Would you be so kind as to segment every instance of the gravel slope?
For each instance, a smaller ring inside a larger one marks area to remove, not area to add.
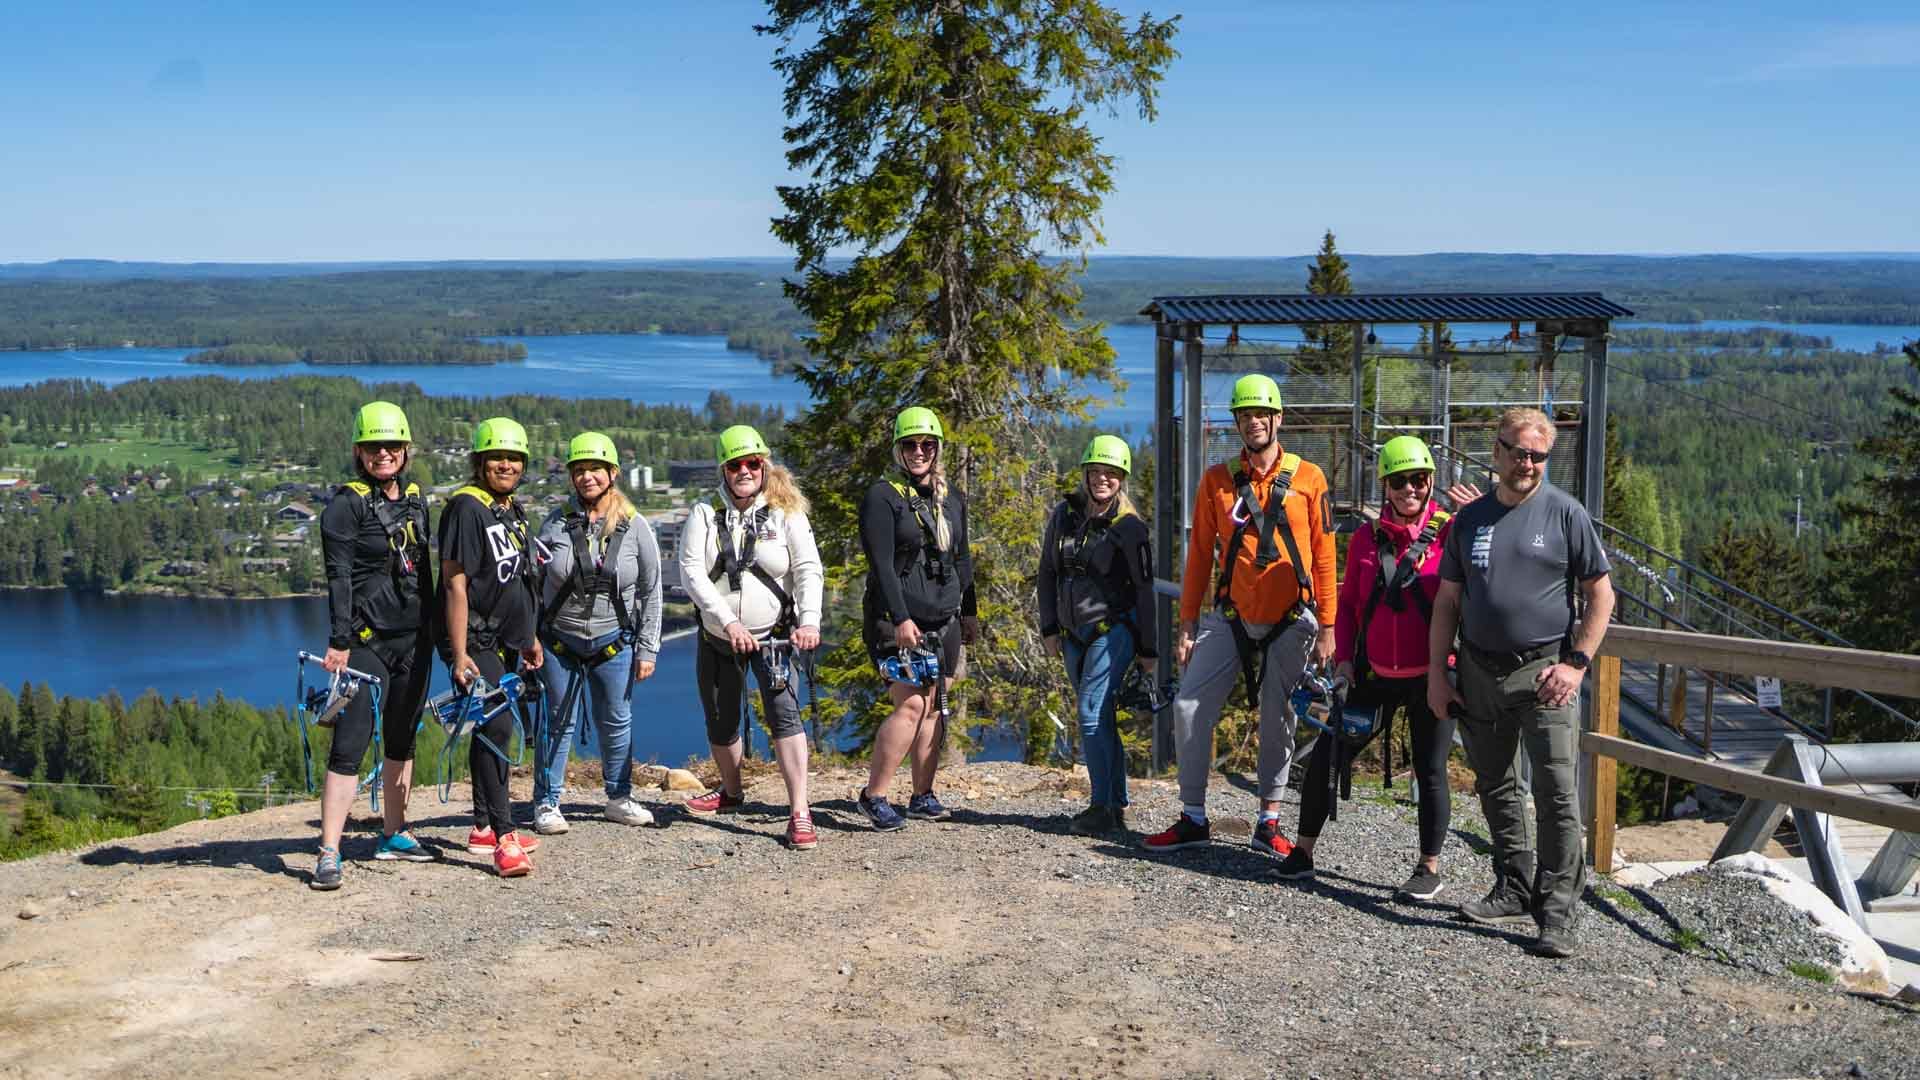
[[[636,831],[597,819],[598,793],[570,797],[573,832],[545,840],[533,878],[504,883],[462,849],[466,800],[442,808],[425,789],[415,795],[422,837],[448,853],[437,865],[371,863],[372,831],[349,836],[347,888],[332,895],[306,890],[315,806],[267,811],[0,868],[0,1075],[366,1074],[455,1077],[484,1069],[534,1075],[759,1076],[1920,1076],[1920,1015],[1910,1008],[1850,997],[1784,970],[1831,956],[1825,942],[1762,891],[1711,875],[1591,894],[1578,958],[1552,962],[1525,953],[1525,937],[1458,923],[1451,908],[1488,888],[1478,812],[1458,798],[1442,896],[1430,904],[1392,901],[1413,860],[1413,808],[1366,790],[1326,830],[1314,884],[1276,883],[1269,863],[1242,845],[1255,803],[1245,788],[1217,777],[1209,807],[1221,824],[1211,849],[1161,858],[1064,830],[1085,789],[1074,775],[1013,765],[967,765],[942,773],[954,820],[876,836],[851,808],[852,773],[815,775],[819,849],[791,854],[776,841],[786,821],[777,779],[757,780],[748,813],[698,821],[669,808],[679,797],[649,792],[664,826]],[[1157,829],[1178,810],[1172,784],[1135,781],[1135,824]]]

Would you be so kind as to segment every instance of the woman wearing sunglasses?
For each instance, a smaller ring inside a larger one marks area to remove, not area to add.
[[[700,613],[701,627],[696,662],[696,678],[712,753],[722,785],[684,803],[694,817],[736,812],[743,806],[741,720],[748,668],[760,688],[761,707],[791,807],[785,841],[791,850],[811,850],[817,843],[807,791],[808,748],[800,711],[794,655],[819,646],[824,570],[807,516],[808,502],[787,469],[771,462],[767,445],[757,429],[739,424],[720,433],[716,442],[720,489],[713,501],[695,504],[684,527],[677,556],[682,581]]]
[[[432,577],[427,557],[427,515],[418,486],[403,479],[410,452],[410,425],[401,408],[375,400],[356,413],[353,457],[357,478],[338,487],[320,520],[330,616],[329,639],[322,667],[335,675],[349,668],[379,677],[380,717],[373,714],[374,694],[363,688],[338,716],[332,735],[322,796],[320,850],[310,887],[326,892],[341,887],[339,845],[357,788],[359,766],[378,722],[384,737],[381,777],[385,829],[374,858],[389,861],[430,861],[434,855],[407,830],[407,797],[411,786],[415,724],[430,678]]]
[[[1384,495],[1381,515],[1372,528],[1356,531],[1350,541],[1335,627],[1337,674],[1349,681],[1348,707],[1378,710],[1372,730],[1377,734],[1396,710],[1404,710],[1412,734],[1413,765],[1418,787],[1419,860],[1399,896],[1427,900],[1440,892],[1439,858],[1450,821],[1450,794],[1445,767],[1454,737],[1455,719],[1435,716],[1427,703],[1428,631],[1441,554],[1450,525],[1449,515],[1434,501],[1435,463],[1428,446],[1415,436],[1399,436],[1382,446],[1377,468]],[[1276,873],[1294,881],[1312,877],[1318,836],[1331,811],[1330,775],[1337,736],[1328,732],[1316,740],[1302,787],[1298,842]]]
[[[960,671],[963,641],[969,644],[978,632],[965,500],[949,486],[945,472],[943,427],[931,409],[915,406],[900,411],[894,425],[893,457],[900,474],[872,484],[862,504],[860,539],[869,567],[863,604],[864,642],[885,680],[893,708],[875,734],[868,783],[858,796],[858,807],[879,831],[893,831],[907,823],[886,795],[903,758],[912,756],[912,790],[905,816],[937,821],[951,816],[932,791],[945,732],[937,701],[944,701]],[[935,680],[914,657],[930,653],[938,658],[938,695]]]

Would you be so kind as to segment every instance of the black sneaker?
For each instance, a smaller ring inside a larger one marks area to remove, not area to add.
[[[1398,898],[1424,901],[1433,899],[1443,889],[1444,885],[1439,875],[1420,866],[1416,866],[1410,877],[1397,893]]]
[[[948,820],[952,813],[940,802],[932,791],[911,796],[906,811],[908,817],[924,820]]]
[[[1258,821],[1250,839],[1252,849],[1268,857],[1283,860],[1295,851],[1294,844],[1282,832],[1277,818],[1265,818]]]
[[[1094,804],[1072,817],[1069,822],[1069,830],[1076,835],[1091,837],[1103,836],[1112,828],[1112,815],[1108,807]]]
[[[876,798],[870,797],[864,787],[859,793],[857,799],[857,807],[870,821],[877,831],[893,831],[904,827],[907,822],[885,797]]]
[[[1497,887],[1484,898],[1462,904],[1459,909],[1460,915],[1468,921],[1483,925],[1493,926],[1533,922],[1531,906],[1526,899]]]
[[[342,884],[342,871],[338,852],[335,848],[321,847],[316,862],[315,868],[309,882],[310,888],[316,891],[331,891],[339,889]]]
[[[1315,869],[1312,857],[1296,846],[1289,853],[1280,864],[1275,872],[1278,877],[1284,880],[1294,881],[1309,880],[1315,876]]]
[[[1578,944],[1572,927],[1542,927],[1537,937],[1530,947],[1530,951],[1540,956],[1563,959],[1571,957],[1577,952]]]

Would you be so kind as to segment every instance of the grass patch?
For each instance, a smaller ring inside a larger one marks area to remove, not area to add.
[[[1626,889],[1613,885],[1602,883],[1595,886],[1595,894],[1618,908],[1644,914],[1647,909],[1639,899]]]
[[[36,465],[42,460],[68,460],[88,456],[108,468],[148,467],[168,463],[202,473],[232,470],[232,447],[216,450],[203,444],[141,439],[138,426],[130,425],[119,430],[114,436],[70,443],[67,449],[58,450],[15,444],[17,459],[22,465]]]
[[[1704,951],[1707,945],[1703,936],[1691,928],[1681,927],[1675,930],[1672,939],[1672,943],[1683,952],[1694,953]]]
[[[1830,984],[1835,980],[1832,972],[1823,966],[1803,961],[1795,961],[1788,964],[1788,971],[1793,974],[1820,984]]]

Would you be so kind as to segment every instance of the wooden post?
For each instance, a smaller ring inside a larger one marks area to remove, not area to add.
[[[1685,726],[1687,670],[1682,667],[1674,666],[1668,713],[1669,723],[1674,731],[1684,736],[1686,732]]]
[[[1712,732],[1714,712],[1714,700],[1716,688],[1716,682],[1713,672],[1702,671],[1703,693],[1703,737],[1702,746],[1704,751],[1711,755],[1712,749]]]
[[[1591,862],[1596,874],[1610,874],[1613,870],[1614,841],[1617,798],[1617,764],[1613,758],[1603,755],[1594,755],[1594,793],[1592,802],[1593,812],[1588,833],[1588,848]],[[1604,655],[1596,659],[1596,679],[1593,698],[1593,730],[1598,734],[1617,737],[1619,732],[1620,662],[1618,658]]]

